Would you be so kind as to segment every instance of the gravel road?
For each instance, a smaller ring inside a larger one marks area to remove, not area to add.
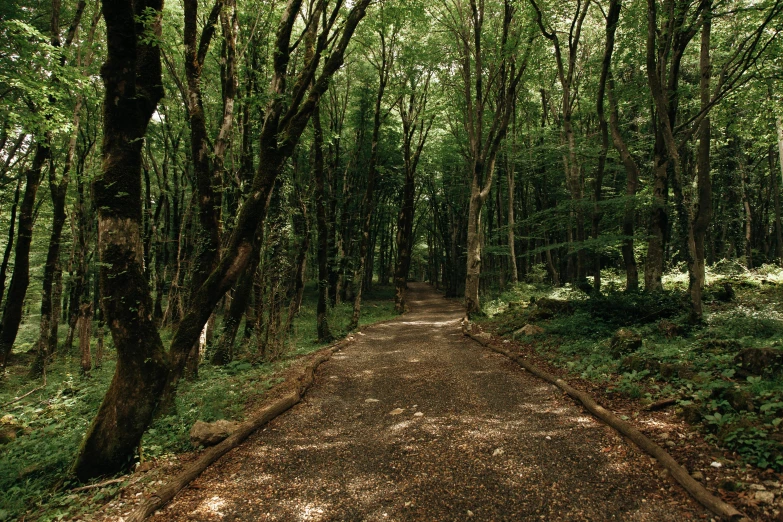
[[[315,383],[302,402],[257,433],[210,468],[152,520],[333,521],[568,520],[676,521],[711,518],[684,493],[665,478],[647,457],[583,411],[554,387],[538,380],[502,356],[489,351],[461,335],[459,301],[447,300],[425,284],[410,284],[410,312],[397,320],[367,328],[355,335],[356,340],[319,368]]]

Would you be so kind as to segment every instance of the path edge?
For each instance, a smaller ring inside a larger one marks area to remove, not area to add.
[[[750,522],[749,518],[732,506],[711,493],[700,483],[690,476],[687,470],[674,459],[669,453],[630,424],[599,405],[590,395],[574,388],[563,380],[544,371],[527,361],[521,356],[491,343],[492,335],[485,332],[474,334],[471,321],[463,318],[461,325],[463,334],[485,347],[505,356],[539,378],[554,385],[579,402],[594,416],[634,443],[659,462],[692,497],[711,512],[733,522]]]
[[[299,375],[293,377],[278,385],[282,387],[295,385],[293,390],[263,408],[249,420],[241,424],[233,434],[220,443],[206,450],[196,461],[192,463],[138,506],[125,518],[126,522],[141,522],[168,503],[184,488],[201,475],[206,469],[231,450],[237,447],[256,431],[300,402],[309,388],[313,384],[315,373],[319,366],[330,359],[332,355],[354,340],[351,335],[317,352]]]

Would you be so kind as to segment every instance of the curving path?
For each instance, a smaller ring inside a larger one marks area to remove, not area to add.
[[[322,366],[304,401],[257,433],[207,471],[151,520],[336,521],[565,520],[678,521],[705,518],[704,511],[668,481],[659,478],[649,459],[591,417],[551,385],[539,381],[502,356],[490,352],[462,336],[459,326],[460,303],[444,299],[425,284],[410,284],[410,313],[394,321],[370,327],[355,336],[356,340]]]

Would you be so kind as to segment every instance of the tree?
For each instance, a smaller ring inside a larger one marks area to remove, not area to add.
[[[162,0],[103,1],[103,12],[107,33],[107,58],[101,72],[106,90],[103,107],[104,129],[102,147],[103,171],[93,185],[98,209],[101,303],[117,352],[117,364],[114,377],[99,410],[88,431],[72,469],[80,481],[126,468],[152,417],[168,372],[163,345],[152,317],[152,301],[143,268],[141,177],[142,147],[148,124],[162,96],[160,52],[153,40],[159,34]]]
[[[405,91],[398,101],[397,106],[402,125],[403,135],[402,149],[404,172],[404,179],[402,200],[397,220],[397,231],[396,235],[397,255],[394,274],[395,294],[395,308],[398,313],[403,313],[406,307],[405,296],[410,268],[413,243],[413,231],[415,204],[416,174],[423,150],[434,120],[434,115],[428,115],[427,111],[430,94],[430,86],[433,73],[432,69],[424,70],[411,66],[406,68],[404,75]]]
[[[522,30],[518,10],[507,0],[500,6],[490,2],[489,9],[499,9],[500,13],[492,11],[489,21],[499,23],[500,27],[485,28],[486,5],[484,1],[470,0],[468,4],[461,0],[443,1],[442,21],[455,38],[457,55],[454,60],[459,69],[464,127],[467,138],[465,154],[470,166],[470,201],[467,225],[467,271],[465,283],[465,311],[468,315],[480,312],[479,281],[481,270],[481,210],[489,195],[492,185],[496,159],[501,144],[506,134],[529,56],[532,38],[526,38]],[[500,32],[500,39],[489,37]]]

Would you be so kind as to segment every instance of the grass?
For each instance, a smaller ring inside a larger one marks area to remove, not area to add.
[[[86,376],[80,375],[78,354],[67,354],[56,359],[48,369],[47,386],[0,412],[0,432],[14,432],[16,438],[0,446],[0,521],[19,519],[45,521],[69,519],[96,509],[118,492],[122,483],[77,494],[70,490],[76,485],[68,476],[68,470],[74,459],[82,438],[97,410],[114,372],[114,354],[107,334],[107,351],[102,368],[95,369]],[[141,445],[142,459],[159,458],[190,451],[189,431],[195,420],[212,421],[220,419],[244,420],[246,405],[255,401],[277,382],[273,374],[289,365],[295,358],[319,350],[315,327],[315,287],[308,287],[300,314],[295,320],[293,333],[288,339],[284,353],[273,362],[259,361],[251,347],[240,348],[238,359],[223,368],[203,363],[197,380],[184,382],[178,391],[176,415],[158,418],[146,433]],[[9,368],[0,389],[0,405],[39,386],[37,381],[29,381],[26,374],[33,355],[29,351],[37,331],[34,317],[29,317],[20,335],[14,365]],[[394,318],[393,289],[379,288],[364,295],[360,326]],[[346,302],[330,310],[329,319],[333,334],[338,338],[345,335],[352,309]],[[164,342],[171,332],[163,331]]]
[[[699,426],[715,444],[737,453],[745,462],[763,469],[783,470],[783,317],[783,270],[769,265],[752,271],[736,263],[722,262],[708,269],[705,296],[706,311],[704,325],[688,324],[687,275],[676,269],[664,277],[664,291],[655,293],[621,293],[622,274],[606,272],[603,279],[609,291],[598,297],[589,297],[568,287],[553,289],[541,284],[522,284],[501,294],[486,307],[489,316],[484,322],[502,334],[510,335],[529,322],[544,328],[545,333],[535,338],[536,349],[549,360],[576,375],[605,385],[606,393],[619,394],[648,403],[661,399],[678,397],[678,411],[690,422]],[[620,328],[629,330],[641,339],[641,347],[619,354],[612,347],[612,338]],[[773,357],[765,368],[755,369],[741,355],[749,351]],[[565,300],[559,311],[551,312],[531,302],[547,303],[542,298]],[[725,294],[723,283],[730,283],[737,294],[730,301]]]

